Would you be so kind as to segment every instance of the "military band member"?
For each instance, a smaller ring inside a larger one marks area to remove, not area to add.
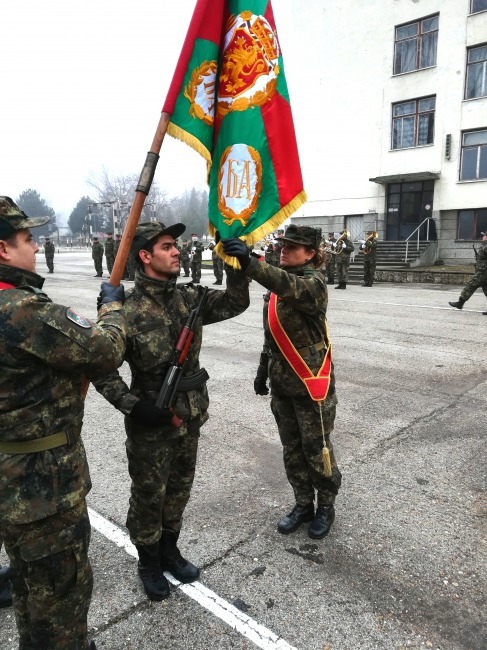
[[[44,250],[47,268],[49,273],[54,273],[54,262],[55,246],[53,242],[51,241],[49,236],[45,236]]]
[[[349,237],[348,230],[343,230],[335,245],[335,251],[337,252],[335,258],[336,269],[338,284],[335,288],[345,290],[347,285],[351,253],[356,249]]]
[[[184,277],[190,277],[190,246],[188,245],[188,241],[184,238],[182,245],[180,253],[180,266],[182,266],[184,273]]]
[[[125,345],[125,327],[121,310],[124,297],[123,288],[102,284],[97,325],[68,308],[52,302],[42,290],[44,279],[35,273],[37,247],[29,229],[49,222],[49,217],[30,218],[7,196],[0,198],[0,530],[12,571],[13,601],[20,650],[87,650],[87,617],[92,591],[92,572],[88,557],[90,525],[85,498],[92,487],[81,432],[84,408],[83,378],[113,371],[122,362]]]
[[[284,464],[288,480],[294,491],[295,505],[291,512],[278,521],[278,531],[284,534],[293,533],[302,523],[309,522],[308,535],[314,539],[320,539],[328,534],[335,517],[334,503],[341,483],[341,474],[337,466],[330,438],[334,424],[337,401],[331,351],[326,329],[327,289],[324,276],[320,269],[323,261],[320,249],[321,229],[290,225],[281,239],[282,248],[279,269],[248,255],[245,244],[239,239],[222,239],[225,254],[236,256],[247,275],[268,289],[264,307],[264,346],[253,388],[258,395],[268,395],[267,380],[270,379],[271,407],[282,443]],[[314,506],[316,492],[317,510]],[[307,378],[307,385],[301,377]]]
[[[481,232],[482,238],[482,242],[480,248],[476,249],[473,245],[476,260],[475,269],[475,273],[463,289],[457,302],[449,302],[449,305],[458,309],[462,309],[464,305],[480,286],[481,287],[485,296],[487,297],[487,231],[485,232]],[[481,313],[487,316],[487,311]]]
[[[334,244],[336,245],[337,239],[334,232],[328,232],[328,240],[324,243],[330,248],[326,265],[327,285],[334,285],[335,276],[336,270],[336,259],[334,253]]]
[[[95,383],[96,388],[105,398],[125,415],[126,447],[131,484],[131,494],[127,519],[127,527],[139,556],[138,571],[149,600],[159,601],[168,597],[171,591],[162,570],[169,570],[176,579],[184,583],[192,582],[199,577],[199,569],[181,555],[178,545],[184,510],[189,499],[195,471],[200,428],[208,418],[207,375],[194,386],[191,378],[200,370],[199,361],[203,326],[231,318],[245,311],[249,304],[248,280],[241,271],[227,270],[226,291],[210,290],[201,315],[197,320],[193,343],[190,349],[173,412],[183,421],[177,429],[172,423],[173,413],[167,409],[158,409],[155,403],[173,354],[174,347],[189,313],[198,303],[204,289],[193,284],[177,283],[179,253],[174,240],[184,232],[185,226],[180,223],[167,227],[161,222],[141,223],[137,228],[132,250],[138,265],[134,289],[127,298],[124,308],[128,329],[125,359],[129,364],[132,376],[130,388],[116,372]]]
[[[372,230],[366,231],[366,239],[360,243],[360,249],[364,256],[364,281],[362,286],[367,287],[372,287],[375,278],[376,262],[377,240],[377,233]]]

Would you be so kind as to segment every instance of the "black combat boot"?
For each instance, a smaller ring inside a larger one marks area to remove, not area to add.
[[[12,606],[12,588],[10,579],[11,573],[10,567],[4,567],[0,569],[0,608],[4,608]]]
[[[138,572],[143,584],[146,593],[150,600],[155,601],[160,601],[169,597],[170,593],[169,583],[163,574],[163,571],[160,565],[159,554],[159,542],[148,546],[136,545],[139,557],[138,568]]]
[[[96,645],[94,641],[91,641],[89,648],[89,650],[97,650],[97,649]]]
[[[161,568],[168,571],[178,580],[182,583],[189,583],[193,582],[199,578],[200,573],[200,569],[184,558],[182,556],[177,546],[177,542],[179,535],[175,533],[163,532],[159,547]]]
[[[342,289],[342,284],[344,283],[340,282],[339,282],[337,286],[336,285],[335,290]]]
[[[460,297],[457,302],[449,302],[449,305],[458,309],[462,309],[465,302],[465,300]]]
[[[315,517],[309,527],[308,532],[309,537],[316,539],[321,539],[328,534],[335,518],[335,511],[333,505],[318,505]]]
[[[482,311],[482,315],[487,315],[487,311],[483,312]]]
[[[281,518],[278,523],[278,531],[283,534],[288,534],[293,532],[298,529],[301,524],[312,520],[314,516],[314,503],[310,503],[305,505],[296,504],[290,514],[282,517]]]
[[[329,279],[327,282],[328,285],[334,285],[334,279]]]

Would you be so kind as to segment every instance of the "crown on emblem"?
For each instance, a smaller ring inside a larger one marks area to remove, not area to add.
[[[266,58],[270,61],[277,59],[278,55],[274,33],[269,28],[267,21],[263,21],[262,17],[258,17],[252,25],[252,29],[259,40],[265,53]]]

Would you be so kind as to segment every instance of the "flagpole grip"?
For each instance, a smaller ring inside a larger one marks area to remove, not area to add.
[[[139,183],[137,186],[134,199],[120,245],[108,283],[114,286],[119,286],[121,281],[130,251],[131,246],[140,217],[146,197],[150,190],[159,157],[159,153],[166,133],[170,118],[170,114],[166,112],[162,112],[152,143],[150,150],[147,155],[145,163],[139,178]]]

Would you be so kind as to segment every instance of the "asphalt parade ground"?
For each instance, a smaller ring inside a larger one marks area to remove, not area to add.
[[[262,286],[250,283],[251,305],[240,317],[205,328],[201,363],[209,372],[210,418],[202,429],[195,482],[179,541],[183,554],[202,569],[200,582],[184,586],[173,582],[171,598],[161,603],[149,603],[137,575],[135,555],[125,527],[129,490],[122,415],[89,387],[83,433],[93,484],[88,500],[93,531],[90,551],[95,583],[88,623],[99,650],[252,650],[393,650],[431,648],[442,650],[480,650],[487,647],[486,612],[486,497],[485,438],[487,403],[487,376],[485,358],[487,300],[479,289],[462,311],[450,308],[447,301],[457,299],[462,287],[418,284],[376,284],[371,288],[349,285],[346,291],[329,290],[328,323],[334,350],[338,403],[333,443],[344,481],[336,503],[336,521],[329,536],[320,542],[308,538],[306,525],[287,537],[277,533],[276,521],[293,507],[293,497],[283,469],[281,447],[268,398],[254,395],[253,382],[262,345]],[[89,252],[63,250],[55,255],[55,274],[47,275],[43,253],[38,254],[37,272],[46,277],[45,290],[52,299],[72,307],[87,317],[96,318],[96,298],[100,285]],[[19,647],[11,608],[0,610],[0,649],[9,650]],[[214,274],[204,269],[201,284],[212,286]]]

